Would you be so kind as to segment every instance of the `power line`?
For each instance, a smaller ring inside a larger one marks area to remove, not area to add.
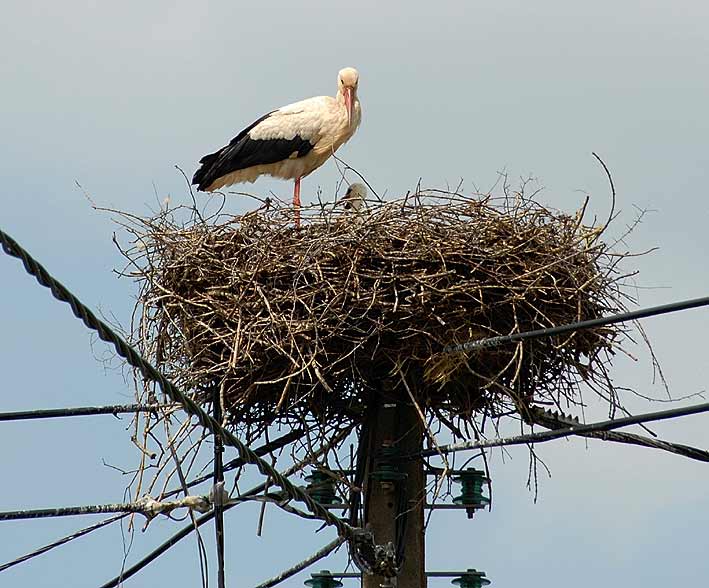
[[[145,379],[155,381],[165,395],[175,402],[179,402],[187,413],[197,418],[200,424],[213,434],[219,433],[225,443],[235,448],[246,462],[256,466],[263,475],[267,476],[292,499],[304,503],[308,510],[329,526],[333,526],[338,530],[338,534],[361,542],[374,544],[371,534],[363,530],[354,528],[334,515],[312,498],[303,490],[293,485],[274,468],[211,417],[191,398],[181,391],[104,322],[97,318],[91,310],[58,281],[8,234],[0,229],[0,242],[5,253],[21,260],[27,273],[35,277],[39,284],[48,288],[56,299],[69,304],[75,317],[81,320],[87,328],[95,331],[102,340],[113,345],[118,355],[122,357],[133,367],[139,370]]]
[[[706,463],[709,462],[709,452],[698,448],[655,438],[650,438],[637,434],[604,430],[585,433],[580,433],[579,436],[644,447],[661,450]],[[537,424],[548,429],[559,429],[577,425],[579,421],[569,416],[533,409],[530,413],[532,424]]]
[[[187,508],[205,512],[212,507],[207,497],[191,495],[175,501],[158,501],[147,495],[134,503],[120,503],[37,509],[28,509],[0,512],[0,521],[17,520],[97,514],[118,513],[140,513],[150,519],[160,514],[168,514],[178,508]]]
[[[517,436],[459,443],[440,446],[438,448],[425,450],[409,457],[431,457],[441,453],[445,454],[465,450],[539,443],[570,436],[583,434],[599,431],[609,431],[631,425],[664,420],[701,413],[709,412],[709,402],[685,407],[636,415],[587,424],[580,424],[542,432],[526,434]]]
[[[13,560],[0,565],[0,573],[14,566],[29,560],[45,553],[53,549],[83,536],[93,531],[101,528],[128,516],[129,513],[122,513],[95,524],[84,528],[41,547],[29,553],[23,555]]]
[[[145,506],[137,503],[114,503],[116,504],[92,505],[37,509],[25,509],[21,510],[0,512],[0,521],[20,520],[71,516],[82,515],[117,513],[143,513],[145,510]]]
[[[709,306],[709,296],[692,299],[612,315],[553,327],[469,341],[461,344],[451,345],[444,348],[443,353],[451,353],[463,351],[470,351],[499,346],[506,343],[557,335],[595,327],[651,317],[700,307]]]
[[[178,508],[187,508],[204,513],[214,507],[214,513],[218,516],[216,497],[195,495],[189,495],[182,499],[173,501],[164,501],[156,500],[148,496],[133,503],[118,503],[98,505],[89,505],[36,509],[26,509],[10,511],[0,511],[0,521],[25,520],[43,518],[54,518],[71,516],[116,513],[130,514],[135,513],[143,514],[150,519],[160,514],[168,514]],[[290,499],[285,492],[266,495],[262,498],[254,496],[255,493],[266,489],[265,483],[235,498],[231,498],[222,493],[222,511],[239,503],[256,500],[265,500],[280,506],[287,512],[295,514],[309,520],[321,520],[317,517],[303,512],[288,505]],[[180,488],[165,495],[175,494],[184,490]],[[60,544],[67,541],[59,541]]]
[[[105,415],[109,414],[114,415],[129,413],[152,412],[157,412],[160,410],[179,407],[181,405],[176,404],[172,405],[144,405],[135,404],[131,405],[115,405],[95,407],[82,407],[32,410],[0,413],[0,422],[23,420],[28,420],[82,416]]]

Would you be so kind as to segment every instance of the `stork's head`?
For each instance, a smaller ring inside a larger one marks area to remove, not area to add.
[[[365,185],[361,183],[352,183],[348,188],[343,200],[345,209],[351,209],[356,212],[363,210],[366,205],[365,203],[367,196],[367,189]]]
[[[348,120],[348,125],[351,124],[352,118],[353,107],[357,89],[359,77],[359,72],[354,68],[348,67],[339,71],[338,76],[338,92],[343,95],[347,112]]]

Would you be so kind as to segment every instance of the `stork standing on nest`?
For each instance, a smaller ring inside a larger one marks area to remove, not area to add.
[[[225,147],[203,157],[192,181],[202,191],[213,191],[232,184],[244,182],[254,182],[260,175],[270,175],[276,177],[295,180],[293,200],[296,226],[300,226],[300,180],[319,167],[343,144],[352,137],[361,121],[361,108],[357,93],[359,75],[356,69],[349,67],[338,72],[338,89],[335,97],[321,96],[310,98],[282,107],[263,116],[243,130]]]

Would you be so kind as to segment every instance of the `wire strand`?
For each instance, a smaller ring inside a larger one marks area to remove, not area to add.
[[[19,411],[0,413],[0,422],[54,418],[58,418],[79,416],[112,415],[116,416],[120,414],[147,412],[158,412],[159,410],[179,407],[179,404],[171,405],[144,405],[134,404],[132,405],[115,405],[95,407],[83,407],[65,408]]]
[[[90,505],[35,509],[28,509],[0,512],[0,521],[22,520],[44,518],[51,518],[82,515],[104,514],[115,513],[146,513],[146,504],[137,502],[135,503],[120,503],[97,505]]]
[[[103,521],[81,529],[28,553],[21,556],[13,560],[0,565],[0,573],[14,566],[34,558],[62,545],[79,538],[95,530],[99,529],[112,523],[118,521],[127,516],[130,513],[121,513]]]
[[[665,451],[691,459],[703,462],[709,462],[709,452],[698,448],[681,444],[631,433],[607,431],[595,431],[584,433],[579,433],[580,436],[618,443],[627,444]],[[559,429],[578,424],[577,420],[572,417],[539,410],[530,411],[531,424],[536,424],[548,429]]]
[[[636,415],[587,424],[580,424],[542,432],[525,434],[517,436],[459,443],[440,446],[438,449],[429,449],[408,457],[429,457],[438,455],[439,451],[443,453],[449,453],[466,450],[538,443],[576,435],[580,436],[589,433],[597,431],[609,431],[631,425],[649,422],[653,422],[709,412],[709,402],[685,407]]]
[[[590,328],[656,316],[700,307],[709,306],[709,296],[705,296],[637,310],[612,315],[548,328],[474,340],[455,345],[450,345],[444,348],[443,353],[452,353],[464,351],[471,351],[499,346],[508,343],[562,334]]]

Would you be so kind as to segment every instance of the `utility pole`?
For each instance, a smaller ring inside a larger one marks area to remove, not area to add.
[[[393,583],[386,577],[379,575],[372,576],[364,575],[362,579],[362,588],[379,588],[383,586],[398,586],[402,588],[426,588],[424,521],[424,509],[426,501],[424,468],[422,458],[399,461],[399,456],[420,452],[423,444],[424,426],[414,404],[401,400],[408,397],[406,391],[399,388],[390,393],[382,392],[376,396],[376,405],[370,416],[369,438],[361,440],[367,444],[365,478],[364,482],[365,490],[364,506],[365,522],[374,534],[375,543],[379,545],[390,543],[394,546],[394,563],[400,566],[399,573]],[[397,553],[403,556],[403,561],[396,561]]]

